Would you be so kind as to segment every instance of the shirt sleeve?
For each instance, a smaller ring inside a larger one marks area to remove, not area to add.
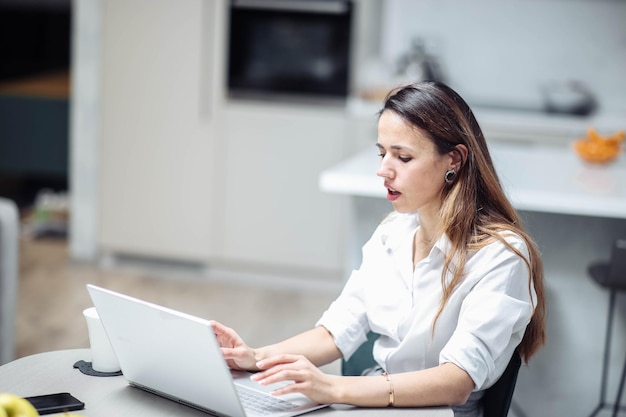
[[[366,341],[369,328],[362,291],[364,286],[362,277],[359,271],[353,271],[340,295],[329,307],[318,321],[316,325],[324,326],[332,335],[336,345],[341,352],[345,360],[348,360],[361,344]]]
[[[440,363],[451,362],[465,370],[475,382],[475,390],[485,389],[494,384],[505,369],[514,350],[521,341],[534,310],[535,294],[533,289],[529,289],[529,270],[524,260],[499,241],[480,250],[484,251],[472,266],[481,277],[472,277],[472,271],[468,270],[466,279],[476,279],[476,283],[465,297],[461,305],[457,327],[440,353]],[[507,240],[526,257],[528,256],[525,244],[519,238],[515,237]]]
[[[377,264],[381,253],[385,251],[383,247],[389,233],[389,228],[398,222],[390,221],[396,217],[390,216],[378,226],[370,238],[362,248],[362,263],[359,269],[352,272],[340,295],[322,315],[317,324],[325,327],[333,336],[336,345],[341,352],[345,360],[349,359],[352,355],[367,339],[367,335],[370,330],[370,325],[368,313],[373,307],[367,305],[367,290],[371,291],[372,280],[376,274],[372,274],[373,264]]]
[[[394,212],[382,221],[362,249],[362,263],[359,270],[353,271],[340,295],[323,314],[317,324],[325,327],[333,336],[336,345],[346,360],[367,340],[367,336],[371,328],[370,314],[377,314],[377,297],[372,297],[372,293],[381,287],[380,271],[383,259],[387,259],[390,246],[394,245],[392,237],[397,235],[404,236],[415,227],[415,220],[413,215],[399,215]]]

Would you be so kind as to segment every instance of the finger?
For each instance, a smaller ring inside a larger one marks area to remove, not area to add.
[[[212,325],[216,338],[221,346],[225,347],[226,346],[235,347],[245,344],[243,340],[233,329],[229,328],[218,323],[212,324]]]
[[[220,341],[226,339],[230,339],[226,329],[221,325],[217,323],[212,323],[211,325],[217,340]]]
[[[238,357],[236,350],[237,349],[231,348],[222,347],[220,350],[224,358],[228,360],[229,359],[234,359]]]
[[[270,395],[279,396],[296,393],[304,393],[300,386],[300,384],[294,383],[293,384],[289,384],[272,391]]]
[[[214,333],[217,335],[224,335],[231,336],[235,334],[234,330],[216,321],[210,321],[210,324],[213,329]]]
[[[270,393],[277,396],[295,393],[300,393],[309,396],[316,385],[317,385],[312,375],[306,374],[301,374],[297,372],[295,373],[286,373],[275,376],[280,378],[281,380],[270,382],[270,384],[283,381],[289,381],[290,383],[286,384],[282,384]]]
[[[293,381],[288,375],[285,371],[275,371],[253,379],[254,381],[263,386],[271,385],[272,384],[279,383],[287,381]]]
[[[282,364],[293,363],[301,359],[303,357],[299,355],[280,354],[272,357],[263,359],[256,364],[259,369],[264,370],[272,368]]]
[[[289,381],[297,383],[305,381],[310,377],[311,373],[304,369],[297,367],[281,365],[254,375],[251,379],[263,386]]]
[[[234,348],[222,347],[221,350],[223,357],[228,360],[232,360],[241,361],[248,360],[248,350],[244,348],[236,347]]]
[[[224,325],[214,320],[209,320],[209,322],[211,326],[215,332],[222,332],[227,328]]]
[[[259,361],[256,365],[260,372],[254,374],[251,379],[257,382],[262,383],[262,381],[264,385],[274,382],[281,382],[275,378],[268,380],[267,378],[273,377],[279,373],[288,369],[293,368],[293,364],[296,363],[295,361],[291,362],[273,362],[261,361],[263,367],[259,367]]]

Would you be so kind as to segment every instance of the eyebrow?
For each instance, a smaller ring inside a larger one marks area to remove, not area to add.
[[[405,150],[410,151],[411,149],[410,147],[399,145],[393,145],[389,147],[391,148],[389,149],[396,150]],[[384,146],[379,143],[376,143],[376,146],[380,149],[385,149]]]

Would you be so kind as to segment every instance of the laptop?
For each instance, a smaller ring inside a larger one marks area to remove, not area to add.
[[[302,394],[293,394],[277,397],[269,394],[280,385],[262,386],[250,379],[250,373],[230,370],[223,357],[209,321],[106,289],[88,284],[87,289],[118,359],[123,374],[130,385],[215,415],[231,417],[254,417],[258,416],[287,417],[299,415],[326,406],[312,401]]]

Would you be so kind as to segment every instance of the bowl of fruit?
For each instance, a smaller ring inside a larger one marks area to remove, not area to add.
[[[622,144],[626,136],[625,130],[621,130],[613,134],[602,136],[594,128],[590,127],[587,131],[587,135],[574,142],[574,150],[581,158],[587,162],[602,164],[608,163],[616,159],[622,150]]]

